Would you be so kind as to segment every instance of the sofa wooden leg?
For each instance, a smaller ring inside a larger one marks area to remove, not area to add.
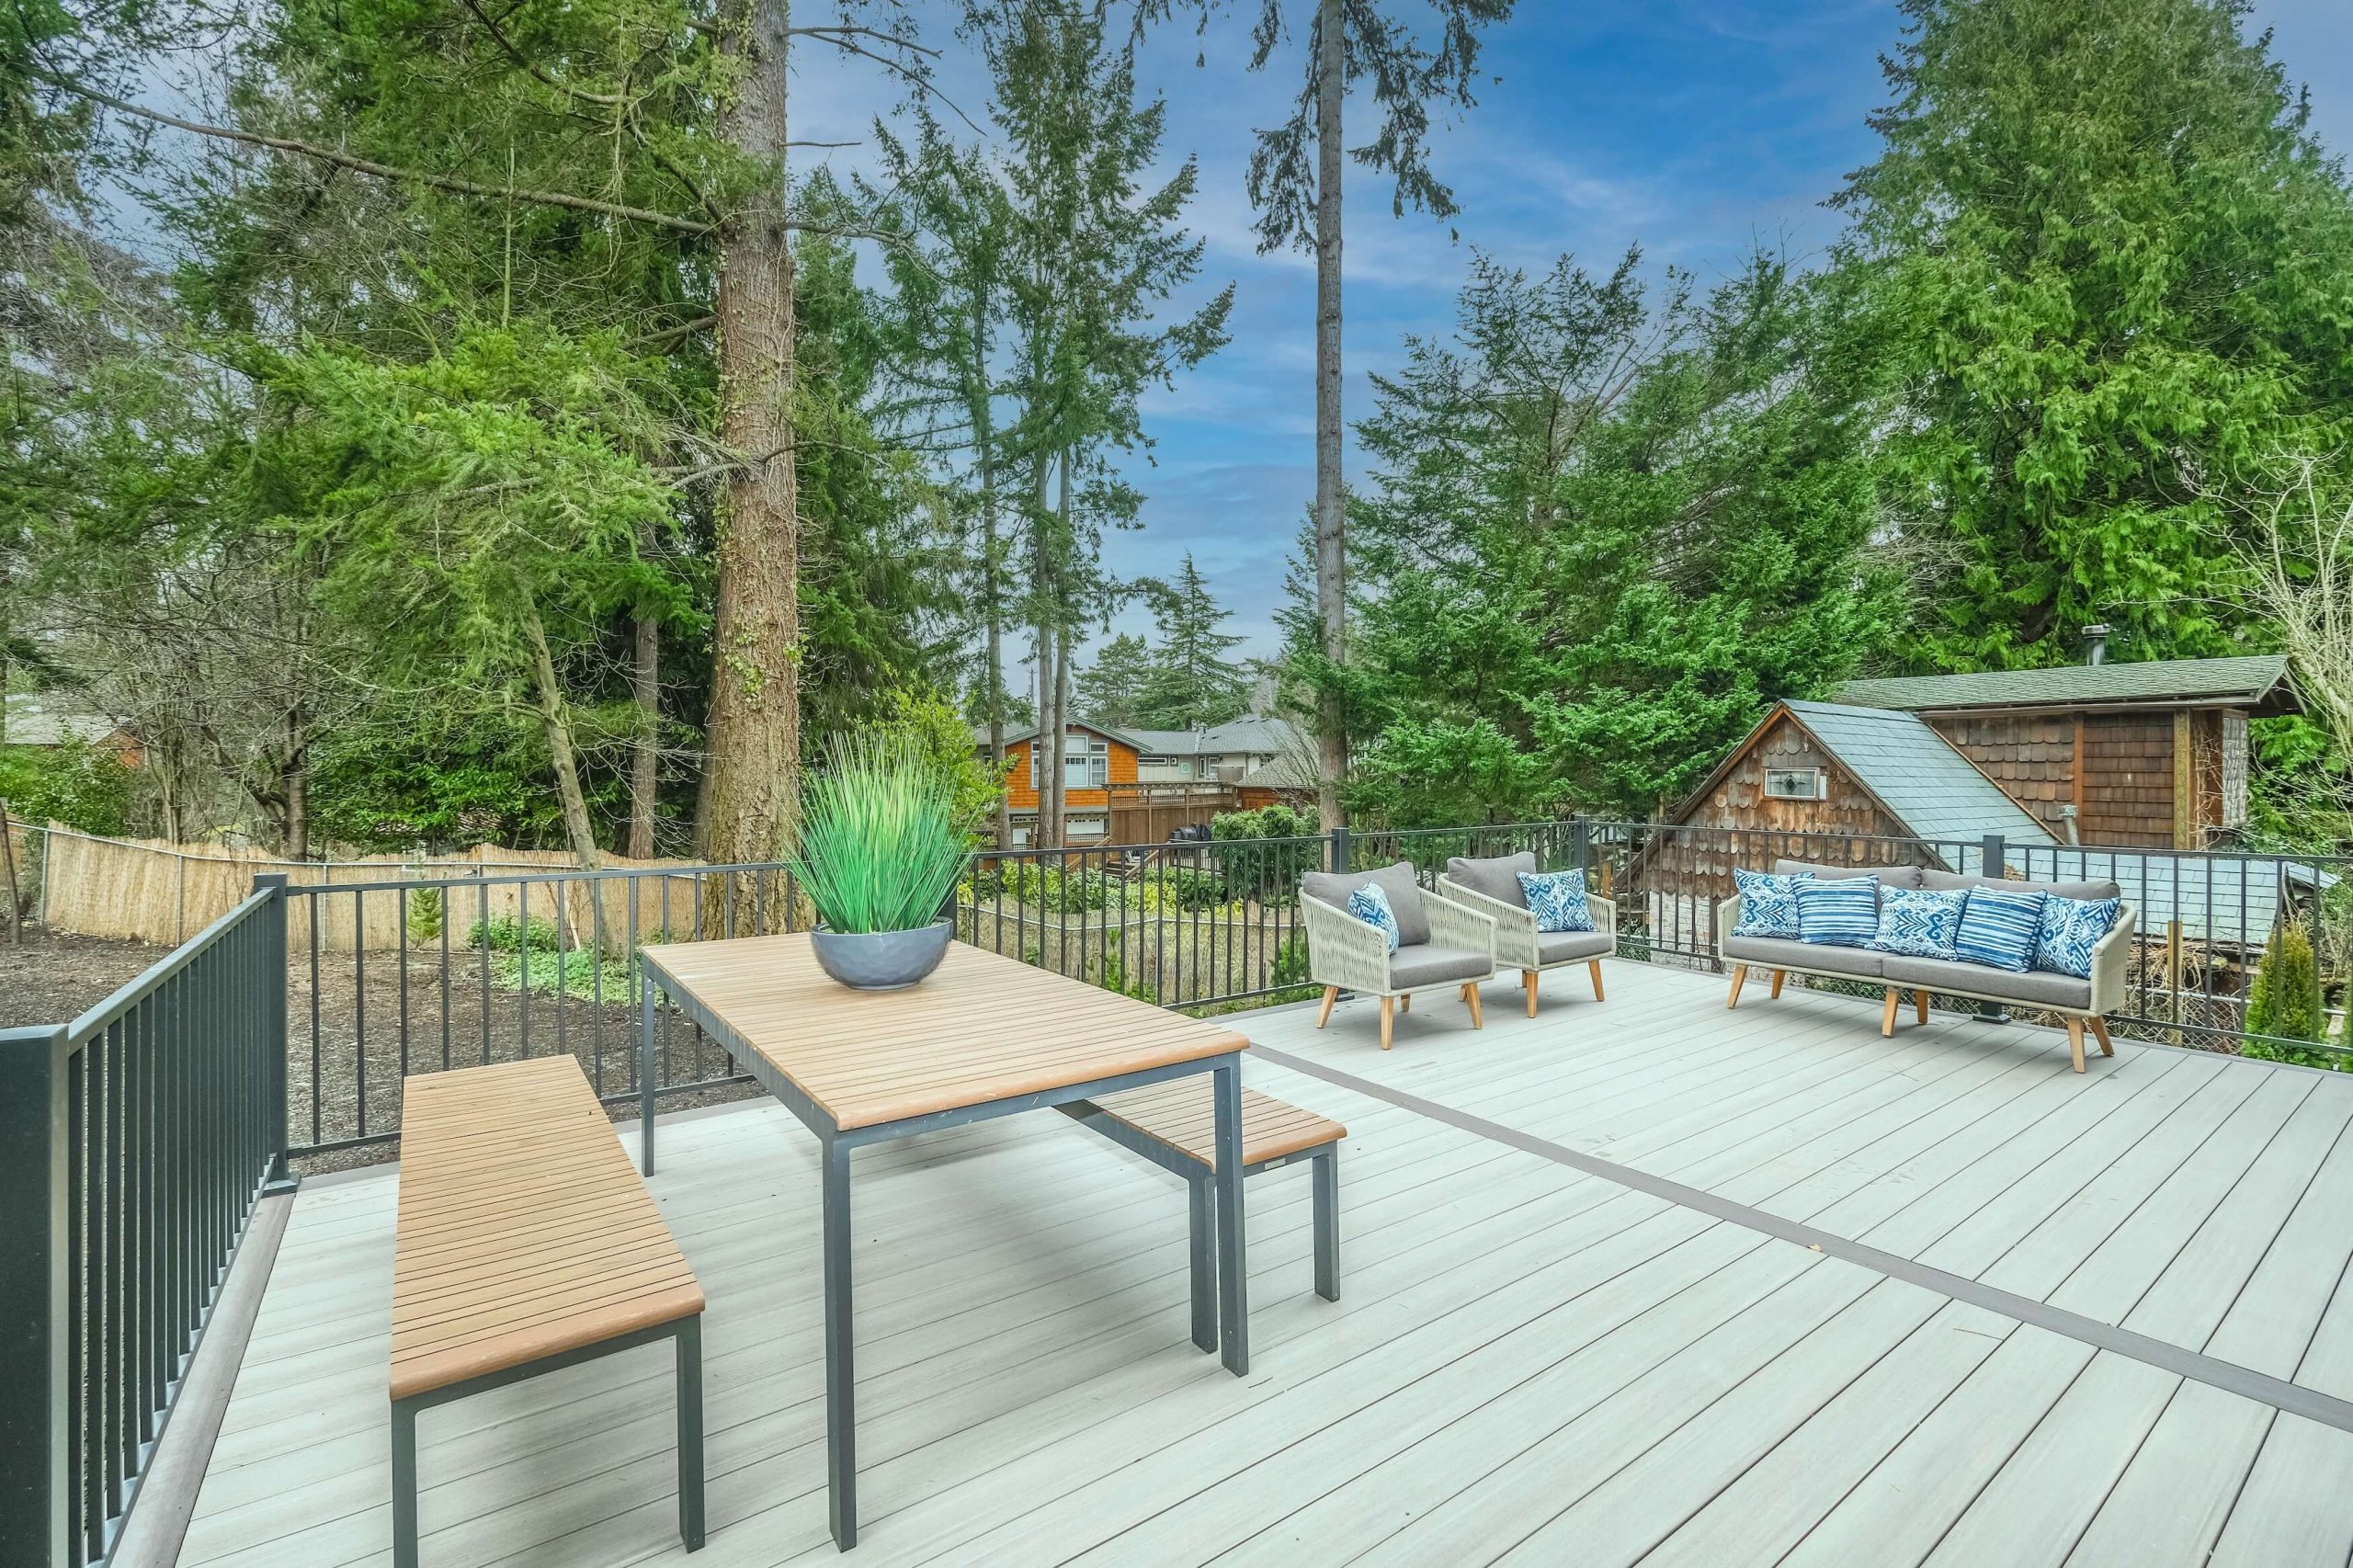
[[[1398,997],[1398,1008],[1401,1013],[1410,1013],[1412,999],[1410,993]]]
[[[1603,978],[1600,960],[1589,960],[1588,967],[1597,1003],[1605,1000]]]
[[[1929,992],[1925,989],[1918,989],[1914,994],[1915,1004],[1917,1022],[1923,1026],[1929,1022]]]
[[[1390,1050],[1392,1044],[1395,998],[1384,995],[1379,1002],[1381,1048],[1384,1051]]]
[[[2114,1053],[2112,1042],[2103,1017],[2097,1016],[2087,1017],[2087,1025],[2097,1040],[2102,1055],[2113,1057]]]
[[[1731,985],[1727,1004],[1728,1010],[1735,1007],[1747,972],[1747,966],[1744,964],[1735,966],[1732,973]]]
[[[1317,1017],[1316,1028],[1320,1029],[1327,1025],[1340,989],[1335,985],[1328,985],[1324,988],[1324,995]]]
[[[1891,986],[1885,989],[1881,1032],[1884,1037],[1892,1037],[1902,994],[1900,988]]]
[[[1786,978],[1786,971],[1776,969],[1771,974],[1769,999],[1778,999],[1781,994]]]
[[[2065,1020],[2070,1047],[2073,1070],[2078,1074],[2086,1072],[2084,1035],[2084,1019],[2071,1016]]]
[[[1469,1010],[1474,1029],[1483,1028],[1480,988],[1475,982],[1462,986],[1462,997]]]
[[[1527,1016],[1532,1019],[1538,1015],[1539,972],[1533,969],[1521,971],[1522,983],[1525,993]]]

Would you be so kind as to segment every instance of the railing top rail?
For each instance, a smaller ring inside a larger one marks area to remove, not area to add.
[[[408,891],[445,888],[471,888],[511,884],[668,878],[685,879],[743,872],[786,873],[792,869],[789,862],[772,862],[617,867],[590,869],[549,868],[542,870],[513,870],[489,874],[460,873],[454,876],[287,884],[286,892],[292,896],[338,896],[376,892]]]
[[[276,895],[277,888],[271,885],[256,891],[173,950],[66,1026],[68,1049],[76,1048],[134,1008],[215,943],[220,937]]]

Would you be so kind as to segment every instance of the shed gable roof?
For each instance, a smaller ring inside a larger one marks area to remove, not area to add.
[[[1782,706],[1894,817],[1906,835],[1922,839],[1972,844],[1995,832],[2013,844],[2052,845],[2057,842],[2045,827],[1927,723],[1910,713],[1885,709],[1791,700]]]

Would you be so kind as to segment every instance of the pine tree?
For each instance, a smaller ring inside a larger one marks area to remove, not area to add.
[[[1246,670],[1230,655],[1244,638],[1220,630],[1232,613],[1218,606],[1188,551],[1175,582],[1151,585],[1158,610],[1159,637],[1135,722],[1143,728],[1176,730],[1211,727],[1239,717],[1246,709],[1250,680]]]
[[[2245,0],[1902,0],[1912,35],[1886,68],[1896,101],[1871,119],[1886,146],[1835,201],[1855,216],[1844,265],[1867,295],[1855,360],[1893,375],[1884,477],[1923,605],[1915,662],[1934,668],[2020,667],[2074,662],[2084,623],[2116,625],[2130,657],[2228,653],[2249,622],[2233,606],[2218,509],[2198,491],[2287,449],[2330,449],[2353,430],[2353,319],[2343,310],[2344,279],[2353,266],[2353,210],[2341,168],[2308,132],[2306,108],[2249,24]]]
[[[1075,717],[1116,728],[1140,725],[1146,687],[1153,673],[1151,652],[1142,640],[1131,633],[1120,633],[1102,646],[1091,665],[1078,673],[1075,678]]]
[[[2302,921],[2289,918],[2275,926],[2250,987],[2245,1026],[2247,1033],[2281,1039],[2317,1042],[2325,1040],[2327,1023],[2316,960],[2309,931]]]

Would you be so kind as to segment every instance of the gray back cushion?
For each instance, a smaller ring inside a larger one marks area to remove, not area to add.
[[[1524,892],[1518,881],[1518,872],[1534,873],[1537,869],[1536,857],[1531,850],[1508,856],[1490,858],[1449,858],[1447,875],[1453,881],[1472,891],[1520,908],[1528,907]]]
[[[1314,898],[1345,911],[1349,894],[1369,881],[1380,885],[1386,896],[1398,924],[1400,947],[1423,945],[1430,941],[1431,930],[1412,865],[1404,861],[1369,871],[1341,874],[1318,871],[1306,872],[1302,879],[1302,895]]]
[[[1938,891],[1961,891],[1981,885],[1995,885],[2006,890],[2024,891],[2039,890],[2054,896],[2088,901],[2098,901],[2120,896],[2120,885],[2113,881],[2029,881],[1929,869],[1924,873],[1924,887]]]
[[[1785,875],[1810,872],[1818,880],[1827,881],[1875,876],[1881,879],[1882,888],[1915,889],[1923,886],[1921,869],[1913,865],[1876,866],[1832,865],[1782,858],[1775,862],[1774,875]]]

